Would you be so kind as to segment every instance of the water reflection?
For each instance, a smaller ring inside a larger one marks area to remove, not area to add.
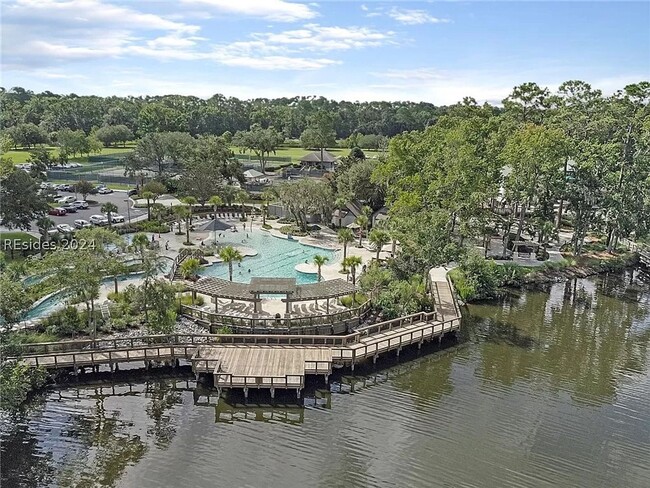
[[[302,408],[293,404],[293,392],[278,396],[272,406],[268,394],[252,394],[246,406],[240,393],[220,397],[191,379],[159,378],[112,384],[71,386],[49,393],[44,402],[18,418],[2,420],[2,486],[99,486],[150,487],[190,485],[196,488],[218,486],[291,487],[480,486],[538,487],[543,486],[639,487],[650,486],[647,462],[650,457],[650,376],[648,356],[650,341],[650,286],[629,273],[551,285],[541,290],[515,292],[498,302],[468,306],[459,343],[404,350],[399,361],[393,355],[350,372],[336,370],[327,389],[321,379],[310,384]]]
[[[472,335],[471,339],[481,343],[481,368],[476,374],[485,381],[497,381],[506,385],[511,385],[522,379],[547,385],[555,391],[568,390],[576,401],[593,402],[612,402],[616,394],[617,378],[624,372],[643,372],[647,366],[647,346],[650,338],[649,313],[647,294],[642,294],[642,287],[634,280],[631,285],[628,274],[609,276],[599,281],[585,279],[555,284],[545,291],[525,291],[515,292],[498,302],[469,306],[470,316],[464,323]]]

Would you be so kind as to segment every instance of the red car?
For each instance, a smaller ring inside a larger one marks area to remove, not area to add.
[[[51,208],[48,212],[49,215],[59,216],[63,216],[66,215],[66,211],[65,209],[60,207],[55,207],[57,208]]]

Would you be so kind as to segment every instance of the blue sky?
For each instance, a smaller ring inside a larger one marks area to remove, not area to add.
[[[629,83],[650,79],[650,2],[432,2],[326,1],[303,3],[280,0],[2,0],[2,87],[20,86],[37,91],[103,95],[158,95],[174,93],[207,97],[217,93],[245,98],[303,95],[321,95],[340,100],[422,100],[445,105],[471,95],[480,101],[500,101],[516,85],[531,80],[552,89],[567,79],[582,79],[609,93]]]

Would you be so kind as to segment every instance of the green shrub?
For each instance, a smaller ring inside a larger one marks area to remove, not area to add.
[[[262,228],[268,230],[272,229],[272,226],[268,224],[264,224],[263,223]]]
[[[18,409],[29,397],[32,392],[43,387],[47,380],[47,372],[41,368],[33,368],[25,363],[18,362],[12,363],[5,363],[0,370],[0,391],[2,391],[2,395],[0,395],[0,409],[11,411]]]
[[[54,336],[67,337],[73,336],[84,331],[87,327],[87,316],[86,312],[80,313],[76,307],[70,306],[51,314],[43,320],[42,325],[48,333]]]
[[[222,334],[226,335],[231,334],[233,333],[232,329],[228,326],[222,326],[218,328],[216,332],[218,334]]]
[[[203,296],[199,295],[198,294],[196,298],[192,303],[192,297],[190,292],[189,294],[185,294],[181,295],[180,301],[182,305],[186,305],[191,306],[191,305],[200,306],[204,305],[205,301]]]
[[[286,225],[284,226],[283,226],[279,229],[282,234],[290,234],[294,236],[305,236],[309,233],[305,231],[300,229],[297,225]]]

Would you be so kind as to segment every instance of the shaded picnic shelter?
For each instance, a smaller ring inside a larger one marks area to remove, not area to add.
[[[215,312],[218,312],[218,298],[248,302],[252,302],[254,306],[254,313],[262,313],[261,304],[263,295],[285,295],[282,299],[286,306],[286,314],[290,313],[292,304],[296,302],[326,300],[328,314],[331,299],[349,295],[355,292],[356,288],[353,284],[341,279],[328,280],[310,284],[297,284],[295,278],[280,278],[258,277],[252,278],[250,283],[238,283],[215,277],[204,277],[187,286],[194,294],[198,293],[212,297],[215,305]]]

